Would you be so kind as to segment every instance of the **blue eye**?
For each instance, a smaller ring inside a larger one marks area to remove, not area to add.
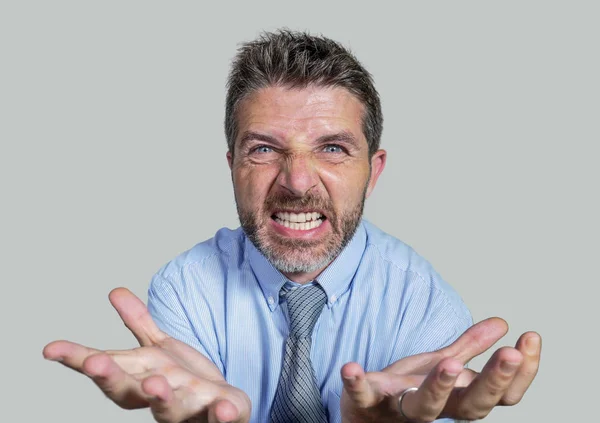
[[[255,148],[253,151],[257,153],[263,153],[261,154],[268,153],[269,153],[273,151],[272,148],[271,148],[267,146],[263,145]]]
[[[324,147],[323,151],[329,153],[339,153],[343,152],[343,148],[337,145],[328,145]]]

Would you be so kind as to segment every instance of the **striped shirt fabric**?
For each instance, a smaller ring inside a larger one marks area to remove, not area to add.
[[[379,371],[404,357],[441,348],[451,343],[472,324],[471,315],[459,296],[434,270],[431,265],[407,245],[363,219],[350,243],[313,283],[319,283],[327,295],[327,302],[313,330],[311,356],[323,403],[330,422],[341,423],[340,400],[343,385],[339,370],[347,362],[358,362],[368,371]],[[245,391],[252,401],[252,423],[267,423],[278,383],[289,326],[286,306],[279,294],[284,284],[289,289],[300,286],[290,281],[271,265],[239,228],[235,230],[222,229],[211,239],[196,245],[161,268],[153,278],[148,293],[148,308],[158,326],[168,334],[192,346],[214,362],[229,383]]]

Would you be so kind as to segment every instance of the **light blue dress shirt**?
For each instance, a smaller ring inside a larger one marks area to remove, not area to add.
[[[341,423],[340,400],[343,385],[339,370],[346,362],[357,361],[368,371],[378,371],[404,357],[438,349],[451,343],[472,324],[471,315],[456,292],[434,271],[430,264],[407,245],[363,220],[350,243],[336,259],[316,280],[326,292],[328,300],[314,329],[311,356],[322,397],[330,422]],[[148,303],[151,315],[163,331],[195,348],[215,363],[230,384],[246,391],[252,402],[252,423],[267,423],[279,377],[285,342],[289,331],[285,303],[280,304],[279,292],[284,283],[293,284],[270,264],[239,228],[235,230],[222,229],[211,239],[201,243],[179,256],[159,270],[150,284]]]

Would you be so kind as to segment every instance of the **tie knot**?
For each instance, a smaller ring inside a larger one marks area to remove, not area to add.
[[[312,333],[314,326],[319,317],[327,297],[322,288],[318,285],[310,285],[304,287],[288,290],[285,287],[281,289],[288,291],[284,293],[287,304],[290,321],[290,336],[297,338],[310,337]]]

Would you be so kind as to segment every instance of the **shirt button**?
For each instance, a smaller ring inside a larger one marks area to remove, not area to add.
[[[333,294],[330,298],[330,302],[333,303],[337,300],[337,297],[334,295]]]
[[[268,303],[271,305],[275,304],[273,303],[275,302],[273,297],[271,296],[269,296],[268,299]]]

